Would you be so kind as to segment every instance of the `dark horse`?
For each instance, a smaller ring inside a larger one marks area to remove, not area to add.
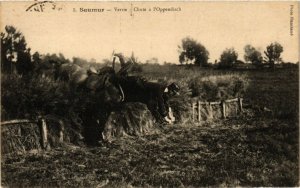
[[[168,114],[169,116],[169,108],[170,106],[168,102],[169,98],[177,94],[178,94],[179,88],[175,83],[170,84],[170,85],[159,83],[150,82],[145,80],[140,77],[134,76],[118,76],[117,79],[119,83],[123,89],[124,93],[124,102],[140,102],[146,104],[148,108],[151,112],[155,119],[162,123],[165,121],[163,120],[169,121]]]
[[[56,78],[62,80],[67,81],[74,90],[78,89],[82,89],[88,92],[98,95],[98,100],[106,104],[113,103],[117,104],[124,100],[124,94],[122,89],[120,85],[117,81],[115,71],[110,67],[105,67],[101,69],[97,72],[89,70],[86,70],[78,65],[74,64],[62,64],[57,71]]]
[[[104,67],[98,71],[86,70],[75,64],[67,64],[61,65],[57,73],[57,79],[63,80],[68,82],[73,92],[77,95],[76,99],[81,105],[77,105],[77,109],[80,113],[80,117],[82,121],[83,129],[83,133],[85,140],[87,144],[95,144],[101,137],[101,132],[103,131],[103,127],[111,111],[118,107],[124,100],[124,94],[123,90],[121,86],[116,78],[117,77],[115,71],[110,67]]]
[[[124,56],[120,53],[114,55],[119,58],[121,64],[121,68],[117,75],[117,79],[119,83],[122,87],[124,91],[125,95],[124,102],[141,102],[147,105],[148,109],[150,110],[152,114],[158,121],[163,122],[165,120],[170,123],[172,120],[168,118],[170,110],[168,102],[169,98],[176,94],[178,94],[179,88],[178,84],[173,83],[169,85],[158,83],[149,82],[137,76],[128,76],[128,72],[135,63],[138,63],[133,59],[126,62]]]

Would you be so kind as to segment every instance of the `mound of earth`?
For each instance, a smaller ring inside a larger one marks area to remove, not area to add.
[[[154,131],[154,121],[155,121],[151,113],[148,109],[146,105],[141,103],[127,103],[122,106],[120,110],[116,111],[112,111],[107,120],[104,126],[104,129],[102,133],[103,139],[103,140],[107,141],[111,141],[114,138],[120,137],[125,135],[129,135],[133,136],[146,134]]]

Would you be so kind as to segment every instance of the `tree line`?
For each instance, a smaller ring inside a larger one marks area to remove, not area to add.
[[[248,43],[244,48],[244,58],[247,63],[251,63],[254,67],[258,68],[262,68],[266,66],[270,68],[274,68],[276,64],[284,63],[281,57],[283,50],[282,45],[277,42],[273,42],[267,46],[265,52],[264,50],[264,55],[258,50],[254,47]],[[191,63],[203,67],[208,67],[213,65],[208,62],[209,57],[209,53],[207,49],[200,43],[189,37],[185,37],[187,38],[182,39],[181,43],[178,47],[179,55],[179,62],[182,64]],[[230,68],[246,63],[238,59],[238,54],[234,48],[228,48],[224,50],[220,56],[220,60],[214,62],[214,66],[216,66],[221,69]]]
[[[64,63],[70,63],[71,61],[67,59],[61,54],[47,54],[42,56],[37,52],[31,54],[31,49],[27,45],[24,35],[13,26],[6,26],[4,32],[1,32],[1,72],[8,73],[29,74],[33,72],[37,73],[42,72],[48,74],[54,74],[53,70]],[[179,62],[182,64],[189,62],[202,67],[209,67],[213,65],[219,68],[231,68],[240,64],[244,64],[244,62],[238,59],[238,54],[234,48],[225,49],[220,56],[220,60],[215,62],[214,64],[208,62],[209,58],[209,51],[200,43],[189,37],[187,37],[181,40],[181,45],[178,46],[179,58]],[[272,68],[277,64],[283,62],[281,56],[283,49],[282,45],[277,42],[274,42],[267,46],[263,54],[258,50],[249,44],[244,47],[245,54],[243,58],[254,66],[258,68],[264,67],[266,65]],[[88,61],[74,56],[72,62],[81,65],[89,63]],[[157,62],[159,60],[155,59],[153,61]],[[48,73],[44,71],[48,69]]]
[[[97,64],[93,61],[89,62],[84,59],[77,57],[73,57],[72,61],[64,57],[64,55],[60,53],[58,54],[46,54],[42,55],[38,52],[31,53],[31,49],[27,45],[24,35],[13,26],[6,26],[4,32],[1,32],[1,72],[11,74],[29,75],[33,73],[43,74],[48,75],[53,75],[57,69],[61,64],[74,62],[74,63],[82,66],[91,63]]]

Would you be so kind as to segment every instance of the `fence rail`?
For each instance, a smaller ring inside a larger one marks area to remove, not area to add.
[[[221,105],[220,106],[221,108],[222,118],[226,119],[227,115],[226,110],[227,112],[226,105],[228,103],[238,103],[236,111],[240,113],[240,115],[243,111],[243,98],[234,98],[236,99],[232,99],[221,101],[208,102],[198,101],[198,100],[193,102],[192,105],[192,118],[194,122],[199,122],[200,124],[202,120],[201,117],[201,109],[203,105],[209,106],[208,107],[208,115],[212,120],[213,116],[213,106]]]
[[[17,120],[13,120],[1,122],[1,125],[8,125],[13,124],[28,123],[37,123],[37,121],[30,120],[26,119],[19,119]]]

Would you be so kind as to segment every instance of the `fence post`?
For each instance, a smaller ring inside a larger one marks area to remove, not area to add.
[[[64,129],[64,124],[62,120],[59,120],[59,142],[62,143],[64,139],[63,140],[64,137],[64,133],[63,135]]]
[[[225,120],[226,117],[226,106],[225,101],[223,101],[221,102],[222,106],[222,115]]]
[[[21,128],[19,125],[18,130],[18,136],[21,136],[22,133]]]
[[[195,120],[195,103],[193,101],[192,106],[192,117],[194,123]]]
[[[201,104],[199,100],[198,102],[198,119],[200,126],[201,124]]]
[[[239,112],[242,113],[243,112],[242,101],[243,99],[242,98],[238,98],[239,106]]]
[[[39,128],[40,126],[41,137],[42,147],[43,149],[47,149],[48,144],[47,131],[47,127],[45,119],[41,118],[38,120]]]
[[[211,102],[209,102],[209,116],[212,120],[213,118],[213,111]]]

